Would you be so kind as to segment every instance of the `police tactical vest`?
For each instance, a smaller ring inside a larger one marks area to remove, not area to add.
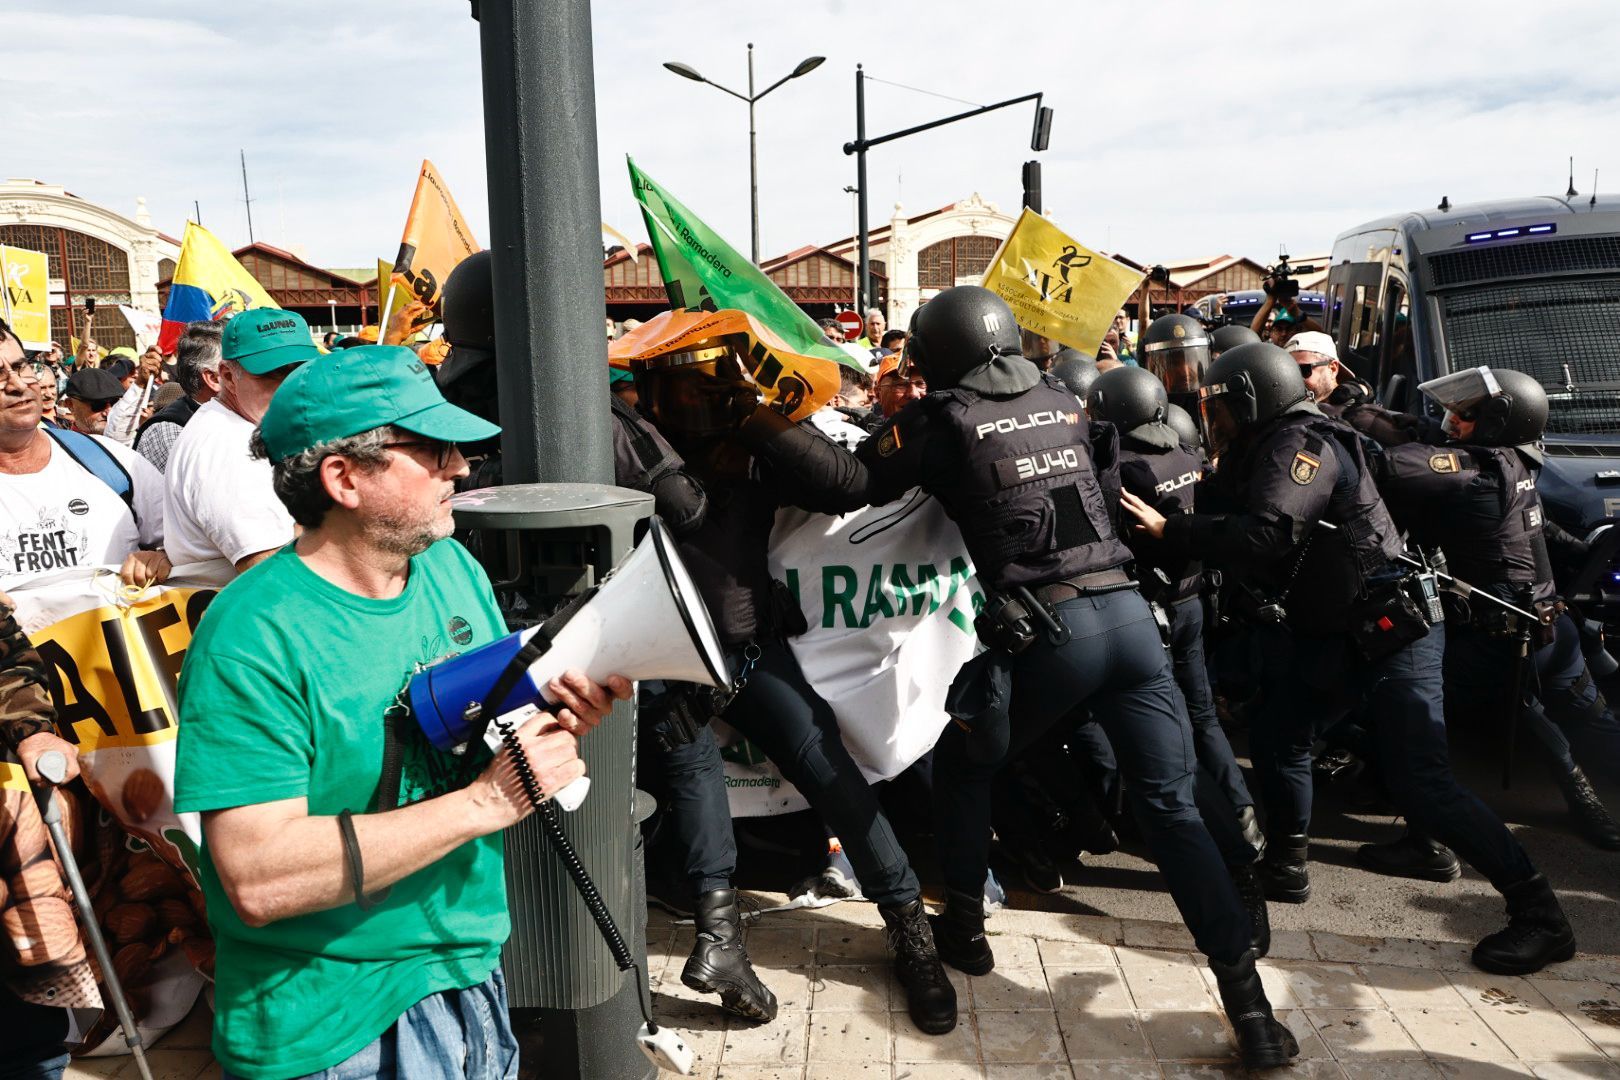
[[[1478,520],[1452,514],[1438,522],[1441,544],[1454,574],[1477,585],[1506,584],[1535,586],[1535,599],[1547,599],[1554,594],[1553,576],[1543,537],[1543,512],[1536,486],[1536,472],[1517,449],[1460,445],[1445,448],[1469,455],[1482,476],[1494,480],[1495,523],[1488,529],[1460,527]]]
[[[1159,448],[1132,439],[1127,435],[1121,441],[1120,470],[1124,489],[1142,499],[1167,518],[1193,512],[1195,485],[1202,475],[1202,465],[1198,455],[1182,446]],[[1147,538],[1147,542],[1130,541],[1139,562],[1139,579],[1152,569],[1162,570],[1171,586],[1162,599],[1173,603],[1196,595],[1202,581],[1202,567],[1198,561],[1170,558]]]
[[[990,399],[960,387],[937,395],[931,427],[956,444],[963,469],[952,483],[932,492],[959,527],[979,575],[994,588],[1037,585],[1122,565],[1131,555],[1114,534],[1111,513],[1096,475],[1088,421],[1071,391],[1050,377],[1045,376],[1032,389],[1007,399]]]

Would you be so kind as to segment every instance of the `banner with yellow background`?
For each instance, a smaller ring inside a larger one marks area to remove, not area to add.
[[[468,256],[481,249],[433,162],[424,159],[396,258],[387,278],[379,277],[378,286],[381,308],[378,324],[382,331],[381,344],[399,344],[439,319],[442,287],[452,270]],[[396,317],[402,311],[410,317]]]
[[[27,350],[44,350],[51,339],[47,256],[43,253],[0,244],[0,292],[3,296],[5,318]]]
[[[982,285],[1007,301],[1018,324],[1025,329],[1075,349],[1088,356],[1095,354],[1121,305],[1139,285],[1145,274],[1081,245],[1046,218],[1026,207],[984,274]]]

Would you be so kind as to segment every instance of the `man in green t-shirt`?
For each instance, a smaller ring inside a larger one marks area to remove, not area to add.
[[[517,1051],[508,1020],[498,952],[509,932],[500,832],[531,812],[508,756],[476,749],[460,756],[435,751],[397,701],[411,675],[421,667],[494,640],[505,631],[486,575],[451,535],[450,494],[468,466],[455,444],[490,438],[500,429],[445,402],[424,365],[405,347],[367,346],[327,354],[304,365],[280,386],[254,436],[254,451],[273,462],[275,491],[303,530],[299,538],[241,576],[215,598],[188,652],[181,678],[176,808],[204,815],[200,876],[217,945],[213,1050],[229,1076],[281,1080],[340,1066],[341,1075],[516,1077]],[[526,757],[547,794],[583,775],[576,740],[631,691],[619,677],[602,687],[571,671],[547,687],[557,713],[537,716],[520,731]],[[384,779],[385,748],[391,746],[400,762],[397,790]]]

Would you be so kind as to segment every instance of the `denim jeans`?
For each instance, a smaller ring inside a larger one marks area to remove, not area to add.
[[[503,972],[498,966],[484,982],[468,988],[435,993],[415,1004],[378,1038],[347,1059],[299,1080],[432,1080],[459,1076],[472,1080],[516,1080],[518,1073],[518,1045],[510,1024]],[[227,1071],[225,1080],[239,1080]]]

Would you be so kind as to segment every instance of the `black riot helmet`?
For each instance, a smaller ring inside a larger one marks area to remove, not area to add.
[[[1091,385],[1099,376],[1099,371],[1095,361],[1076,350],[1071,348],[1064,348],[1054,358],[1048,373],[1063,382],[1076,397],[1084,401]]]
[[[735,431],[739,421],[735,408],[735,394],[749,390],[743,366],[737,358],[740,351],[746,355],[747,337],[732,335],[704,340],[677,352],[630,362],[639,398],[638,407],[669,440],[691,446],[698,442],[726,437]]]
[[[1099,375],[1092,384],[1085,397],[1087,412],[1091,417],[1113,423],[1123,435],[1144,424],[1165,422],[1168,404],[1167,395],[1162,383],[1149,372],[1139,367],[1119,367]]]
[[[444,338],[450,346],[450,351],[435,373],[441,389],[448,393],[450,387],[493,359],[496,350],[493,311],[492,265],[490,251],[484,250],[465,257],[451,272],[443,285],[441,299]]]
[[[1281,348],[1266,342],[1256,342],[1232,348],[1208,367],[1199,394],[1201,427],[1211,454],[1220,454],[1244,433],[1279,416],[1311,398],[1295,360]]]
[[[1516,446],[1539,441],[1544,432],[1549,413],[1549,401],[1545,390],[1536,378],[1512,369],[1479,366],[1425,382],[1418,387],[1427,396],[1449,412],[1476,425],[1466,441],[1483,446]]]
[[[1260,341],[1260,336],[1247,326],[1231,324],[1215,329],[1210,335],[1210,352],[1212,360],[1224,352],[1241,345]]]
[[[1197,422],[1184,408],[1174,403],[1168,403],[1165,422],[1176,434],[1182,445],[1190,449],[1197,449],[1201,443],[1201,435]]]
[[[1198,391],[1210,362],[1210,337],[1199,320],[1183,314],[1167,314],[1153,321],[1143,336],[1140,348],[1143,363],[1150,372],[1159,378],[1165,387],[1170,400],[1190,409],[1196,407]]]
[[[921,371],[932,393],[957,387],[964,375],[1001,357],[1022,357],[1020,333],[1008,304],[994,292],[979,286],[964,285],[946,289],[918,308],[911,318],[906,350],[907,360]]]

